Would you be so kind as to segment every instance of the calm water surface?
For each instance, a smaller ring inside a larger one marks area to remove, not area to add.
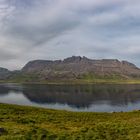
[[[1,103],[5,103],[23,105],[28,105],[42,107],[48,108],[59,109],[74,111],[97,112],[111,112],[113,111],[118,112],[123,111],[140,110],[140,85],[86,85],[29,85],[7,84],[0,84],[0,101]]]

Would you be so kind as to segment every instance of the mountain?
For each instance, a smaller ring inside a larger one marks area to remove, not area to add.
[[[8,69],[0,67],[0,80],[3,80],[8,78],[11,74],[11,73]]]
[[[125,61],[120,61],[116,59],[110,59],[94,60],[84,57],[77,56],[73,56],[62,60],[57,60],[53,61],[47,60],[37,60],[31,61],[24,66],[21,71],[21,73],[25,75],[30,74],[36,75],[38,79],[43,80],[66,80],[85,79],[104,78],[120,78],[124,79],[135,78],[139,78],[140,76],[140,69],[133,64],[129,62]]]
[[[120,80],[135,79],[139,79],[140,81],[140,69],[133,64],[129,62],[125,61],[120,61],[116,59],[106,59],[96,60],[90,59],[86,57],[74,56],[61,60],[57,60],[53,61],[49,60],[36,60],[28,62],[21,70],[17,71],[9,71],[8,69],[4,68],[0,68],[0,80],[8,81],[13,82],[33,82],[52,81],[56,82],[63,81],[84,81],[82,80],[93,82],[96,80]]]

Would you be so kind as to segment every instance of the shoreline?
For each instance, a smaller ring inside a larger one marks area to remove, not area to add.
[[[58,112],[56,111],[60,112],[58,111],[62,112],[77,113],[84,113],[99,114],[115,114],[119,113],[117,114],[122,113],[129,113],[136,112],[140,112],[139,108],[138,110],[133,109],[135,110],[125,111],[121,111],[117,112],[113,111],[108,112],[104,112],[96,111],[98,112],[94,111],[75,111],[63,109],[48,108],[47,107],[35,106],[30,105],[16,104],[12,103],[14,104],[10,103],[1,103],[0,101],[0,105],[8,106],[12,106],[15,107],[13,106],[17,107],[15,106],[25,108],[35,109],[48,110],[52,110]]]
[[[36,86],[36,84],[40,85],[38,84],[55,85],[87,85],[85,84],[89,85],[104,84],[140,84],[140,80],[119,80],[121,81],[117,80],[99,80],[95,81],[48,81],[42,82],[44,81],[38,82],[32,82],[16,81],[0,81],[0,84],[35,84]]]

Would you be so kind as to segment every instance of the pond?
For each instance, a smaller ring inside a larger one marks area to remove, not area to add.
[[[0,84],[0,103],[7,103],[12,104],[25,105],[41,107],[55,109],[74,111],[95,112],[118,112],[123,111],[140,110],[140,85],[127,85],[129,84],[123,85],[115,85],[111,84],[107,85],[103,84],[85,85],[36,85],[13,84]]]

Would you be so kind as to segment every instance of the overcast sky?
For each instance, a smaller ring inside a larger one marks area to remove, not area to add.
[[[134,63],[140,67],[140,0],[0,0],[0,66],[8,68],[12,70],[21,68],[24,64],[30,60],[39,59],[62,59],[73,55],[77,55],[84,56],[95,59],[108,58],[112,58],[122,60],[127,60]]]

